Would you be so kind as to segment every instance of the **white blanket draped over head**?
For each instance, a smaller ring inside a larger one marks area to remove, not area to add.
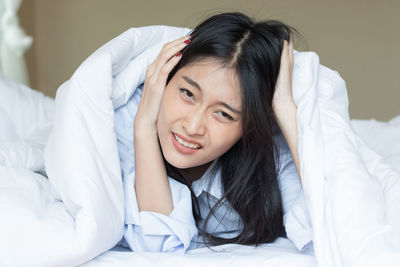
[[[36,177],[39,185],[48,188],[49,195],[32,196],[31,204],[16,201],[17,193],[9,188],[0,194],[0,210],[2,217],[0,224],[0,264],[18,266],[73,266],[89,260],[113,247],[122,238],[124,221],[124,200],[116,136],[114,129],[114,109],[126,103],[135,90],[145,79],[146,68],[156,57],[164,44],[188,33],[190,29],[165,26],[148,26],[128,30],[93,53],[57,91],[55,107],[54,124],[45,149],[45,164],[49,182],[44,178]],[[400,174],[366,146],[351,129],[348,111],[348,102],[345,84],[337,73],[319,64],[318,56],[311,52],[296,52],[293,79],[293,95],[298,108],[297,116],[298,128],[298,146],[303,187],[313,226],[315,256],[319,266],[393,266],[393,262],[400,262],[400,216],[395,212],[400,210]],[[0,177],[10,176],[11,169],[0,165]]]

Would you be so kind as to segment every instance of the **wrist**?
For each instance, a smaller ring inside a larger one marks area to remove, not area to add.
[[[140,137],[139,138],[143,137],[146,138],[157,137],[158,135],[157,130],[156,123],[152,123],[147,120],[136,120],[135,118],[134,127],[134,137],[136,138]]]
[[[297,107],[293,99],[284,99],[286,100],[279,101],[275,101],[272,103],[272,107],[274,112],[276,116],[281,116],[289,112],[295,110],[296,112],[297,108]]]
[[[148,129],[152,130],[156,129],[157,121],[157,117],[156,117],[144,112],[141,112],[139,109],[134,119],[134,125],[135,129]]]
[[[285,112],[283,111],[289,108],[292,108],[294,105],[296,108],[296,105],[293,99],[294,98],[280,98],[276,99],[273,99],[272,103],[272,107],[275,113],[280,112]]]
[[[292,101],[288,101],[286,102],[281,102],[277,104],[273,107],[275,116],[275,118],[277,122],[281,128],[285,126],[287,124],[291,124],[298,119],[296,117],[297,112],[297,108],[294,102]]]

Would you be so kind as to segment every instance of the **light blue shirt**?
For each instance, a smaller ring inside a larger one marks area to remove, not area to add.
[[[143,84],[137,88],[126,104],[115,110],[115,129],[117,137],[125,199],[125,219],[124,234],[122,245],[136,251],[169,252],[183,253],[187,250],[203,246],[201,242],[201,235],[197,228],[193,217],[190,191],[186,186],[170,177],[168,177],[171,190],[174,208],[169,216],[160,213],[147,211],[139,211],[134,186],[135,173],[134,152],[134,120],[140,101]],[[299,178],[289,149],[284,138],[281,134],[276,139],[280,147],[280,168],[278,172],[278,178],[282,195],[284,215],[283,219],[288,239],[292,241],[299,250],[304,249],[307,245],[312,243],[312,233],[310,219],[306,208]],[[223,193],[222,189],[220,171],[216,173],[215,177],[210,176],[211,165],[201,178],[192,183],[192,188],[199,202],[201,217],[205,218],[213,205],[222,197]],[[219,237],[231,238],[239,234],[241,227],[241,220],[237,213],[230,206],[226,201],[208,221],[207,231]],[[204,220],[200,220],[199,231],[203,226]],[[211,202],[208,204],[207,196]]]

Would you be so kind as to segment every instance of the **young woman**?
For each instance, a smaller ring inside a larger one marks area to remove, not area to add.
[[[155,61],[148,67],[140,101],[134,121],[134,188],[125,186],[127,216],[123,244],[135,251],[186,251],[196,238],[207,245],[231,243],[256,245],[273,241],[278,237],[287,235],[300,249],[311,240],[309,236],[303,237],[307,222],[299,222],[299,226],[288,225],[283,220],[299,216],[292,215],[288,216],[288,212],[301,191],[298,169],[296,110],[291,91],[293,56],[292,28],[278,21],[254,22],[242,13],[224,13],[209,18],[193,29],[192,34],[165,44]],[[296,229],[304,230],[300,237],[295,234]]]

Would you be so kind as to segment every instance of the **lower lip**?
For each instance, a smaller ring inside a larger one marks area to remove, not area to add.
[[[187,154],[191,154],[195,153],[198,149],[196,149],[188,148],[179,143],[176,139],[173,133],[171,133],[172,141],[176,149],[182,153]]]

